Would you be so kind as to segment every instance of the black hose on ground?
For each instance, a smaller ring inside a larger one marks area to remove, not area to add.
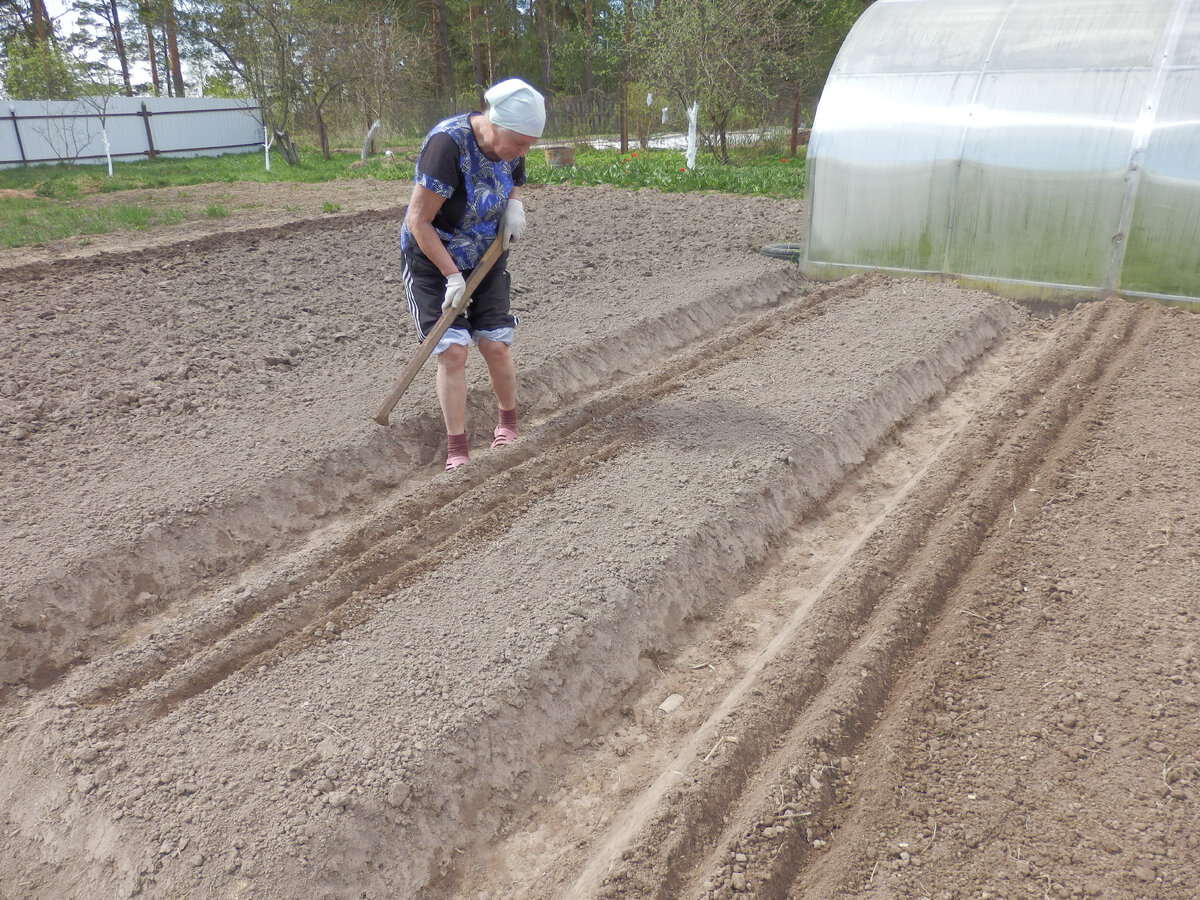
[[[798,263],[804,256],[804,243],[776,243],[767,245],[761,248],[760,252],[765,255],[773,258],[789,260]]]

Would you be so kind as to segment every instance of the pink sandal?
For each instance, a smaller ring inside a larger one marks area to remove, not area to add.
[[[490,449],[497,449],[508,445],[514,442],[517,438],[517,433],[515,429],[500,425],[494,429],[494,440]]]
[[[445,470],[452,471],[468,463],[470,458],[467,455],[454,453],[449,453],[447,456]]]

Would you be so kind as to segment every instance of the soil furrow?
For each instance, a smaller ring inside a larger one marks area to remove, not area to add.
[[[620,442],[597,453],[592,449],[597,441],[609,440],[637,410],[679,388],[681,379],[698,377],[746,354],[768,329],[800,321],[833,290],[827,288],[808,299],[792,294],[794,310],[775,309],[695,347],[654,369],[554,417],[504,454],[491,454],[451,480],[419,490],[372,518],[300,570],[290,566],[281,575],[259,579],[252,597],[213,597],[197,615],[149,634],[141,647],[127,648],[118,659],[101,657],[100,667],[120,670],[107,674],[90,671],[68,687],[70,696],[85,705],[111,701],[113,692],[138,687],[186,660],[205,656],[138,703],[160,715],[176,702],[212,686],[224,676],[323,617],[357,625],[370,616],[365,610],[337,610],[350,597],[371,587],[376,592],[393,588],[436,568],[449,537],[463,545],[491,539],[525,507],[593,465],[620,453]],[[781,303],[780,286],[773,281],[743,293],[747,297],[762,297],[769,303]],[[713,315],[707,304],[697,304],[703,310],[688,317],[698,327],[713,328]],[[837,287],[838,296],[853,297],[863,290],[864,279],[854,279]],[[688,333],[686,328],[648,328],[647,334],[670,335],[675,342]],[[240,635],[209,650],[203,648],[240,629]],[[652,338],[642,343],[658,351],[667,349]],[[603,351],[583,364],[602,365]],[[296,582],[307,585],[299,596],[291,591]],[[473,524],[464,530],[457,522],[465,519]],[[488,484],[503,474],[506,480]],[[632,359],[642,358],[635,348]]]
[[[163,246],[84,253],[70,257],[13,264],[0,264],[0,283],[27,285],[43,280],[59,279],[65,276],[85,278],[113,270],[126,270],[130,266],[154,265],[190,253],[200,254],[221,249],[241,250],[258,241],[300,241],[316,238],[324,240],[367,223],[392,226],[397,230],[405,212],[405,205],[398,205],[391,208],[362,211],[351,214],[302,219],[287,224],[245,228],[241,227],[234,231],[212,234],[183,241],[176,240]]]
[[[315,463],[305,472],[267,485],[248,498],[202,516],[199,522],[183,528],[157,529],[150,538],[130,547],[116,548],[25,589],[20,603],[14,603],[16,627],[0,650],[5,660],[0,683],[26,678],[44,687],[72,667],[110,647],[131,624],[176,606],[204,602],[188,595],[204,589],[211,573],[236,572],[294,545],[308,532],[326,525],[331,516],[361,515],[365,499],[398,481],[400,489],[423,490],[425,476],[399,478],[388,473],[428,467],[442,438],[441,416],[433,412],[400,416],[387,436],[371,435],[364,444]],[[735,326],[731,334],[717,338],[710,352],[718,353],[768,328],[761,311],[797,294],[798,280],[794,272],[774,275],[732,293],[694,299],[689,306],[603,341],[564,364],[558,359],[546,367],[554,373],[528,372],[529,418],[534,421],[619,379],[615,367],[652,368],[688,343],[713,341],[710,336],[742,314],[752,314],[756,324]],[[287,595],[270,587],[231,619],[224,607],[196,638],[208,641]],[[706,362],[691,348],[660,380],[677,377]],[[489,405],[481,388],[471,392],[472,415],[483,419]],[[630,402],[630,395],[606,388],[608,409]],[[352,548],[337,546],[317,568],[325,569]],[[445,506],[446,497],[416,500],[417,506]],[[578,421],[606,412],[589,403]],[[288,578],[308,580],[309,573],[290,572]],[[467,476],[469,484],[486,477],[477,466],[478,477]]]
[[[623,858],[602,894],[613,897],[630,890],[642,896],[678,896],[692,866],[711,848],[728,809],[771,746],[800,711],[823,698],[843,715],[852,710],[874,709],[882,697],[873,673],[865,686],[859,678],[849,678],[848,689],[863,695],[829,699],[822,692],[850,647],[851,636],[869,628],[871,611],[893,584],[893,578],[921,544],[931,519],[943,513],[938,500],[946,501],[979,458],[988,458],[988,443],[974,445],[969,441],[956,450],[957,464],[950,467],[953,476],[942,484],[923,484],[917,502],[920,511],[902,510],[897,517],[908,526],[888,525],[890,551],[870,540],[862,553],[867,562],[850,566],[813,614],[810,626],[817,636],[807,635],[762,677],[763,688],[774,701],[769,712],[761,701],[751,700],[729,721],[719,723],[721,732],[737,731],[737,744],[726,745],[712,770],[694,775],[695,785],[684,784],[647,827],[644,836],[622,851]],[[1046,385],[1037,369],[1056,368],[1079,353],[1099,315],[1098,310],[1048,356],[1007,403],[1029,403]],[[967,501],[967,514],[949,517],[955,536],[970,539],[948,558],[951,571],[967,557],[987,526],[976,521],[985,500],[977,496]],[[1085,356],[1059,381],[1064,391],[1095,376],[1098,362]],[[907,641],[919,637],[925,617],[914,613],[906,627],[883,630]],[[1036,418],[1027,427],[1038,446],[1044,446],[1052,432],[1047,421]],[[1107,329],[1101,337],[1090,338],[1091,354],[1102,359],[1112,351]],[[990,441],[997,441],[1006,429],[1002,421],[993,420],[988,427]],[[930,599],[929,585],[922,590],[898,591],[902,596]],[[990,506],[1005,504],[1003,492],[985,502]],[[803,798],[787,805],[813,807],[813,799]],[[1059,399],[1057,416],[1063,416],[1069,397]],[[774,685],[780,671],[795,672]],[[1007,479],[1021,468],[1002,468]],[[582,882],[576,886],[577,896],[587,895]],[[873,670],[865,665],[850,666],[856,672]],[[626,870],[637,874],[632,882],[623,874]],[[853,740],[854,730],[850,728],[844,739]],[[649,873],[657,873],[654,881],[645,881]],[[892,647],[886,657],[900,651]]]
[[[141,687],[154,678],[156,683],[121,704],[121,716],[112,723],[115,729],[131,729],[151,717],[161,717],[184,700],[215,687],[222,679],[240,668],[271,664],[313,645],[305,631],[318,622],[333,624],[338,632],[366,623],[378,607],[378,593],[407,585],[438,569],[455,550],[474,541],[493,541],[533,502],[622,452],[628,439],[619,439],[580,455],[578,446],[512,467],[520,457],[515,453],[504,461],[502,486],[515,489],[509,496],[490,488],[479,497],[474,492],[391,519],[421,522],[390,539],[372,545],[369,550],[327,574],[313,573],[314,577],[301,592],[286,595],[266,609],[239,613],[242,622],[227,630],[189,634],[171,643],[182,651],[176,659],[159,660],[162,668],[142,668],[120,679],[94,686],[87,694],[75,689],[71,695],[84,704],[112,703],[119,698],[113,692]],[[531,479],[529,465],[539,470]],[[460,525],[463,518],[471,523],[466,529]],[[555,473],[548,478],[542,468]],[[147,655],[158,647],[155,641]]]
[[[613,817],[635,801],[648,812],[654,805],[642,773],[661,771],[663,790],[670,790],[681,766],[670,739],[682,727],[700,726],[699,711],[711,709],[705,698],[725,696],[759,658],[756,640],[746,647],[746,618],[753,618],[753,633],[767,639],[782,625],[779,611],[809,607],[822,580],[833,577],[854,546],[869,535],[893,496],[896,484],[910,484],[930,453],[959,430],[964,416],[989,400],[1017,364],[1034,356],[1038,343],[1021,341],[1008,346],[975,368],[927,413],[917,414],[917,425],[906,424],[879,452],[874,452],[835,497],[819,506],[783,540],[784,551],[767,572],[765,593],[760,584],[710,616],[701,614],[667,650],[638,660],[650,666],[622,701],[620,716],[606,716],[587,748],[565,757],[562,779],[569,787],[531,810],[529,829],[519,827],[498,846],[483,850],[484,859],[463,862],[464,879],[454,897],[560,897],[577,876],[585,847],[589,860],[606,856],[596,844],[623,849],[625,845],[613,835],[628,832],[628,824],[613,824]],[[665,714],[656,707],[672,693],[686,698],[682,711]],[[714,756],[720,746],[699,745],[698,756]]]
[[[158,897],[255,900],[491,900],[607,897],[883,899],[1194,896],[1200,689],[1195,506],[1199,319],[1111,300],[1038,321],[1001,299],[947,285],[866,276],[814,290],[757,248],[794,237],[799,203],[531,185],[529,230],[511,260],[523,431],[513,447],[485,453],[495,413],[482,365],[468,363],[472,465],[447,476],[437,460],[443,437],[432,377],[419,380],[388,431],[368,416],[411,350],[395,256],[395,210],[153,249],[2,274],[0,412],[2,603],[0,673],[0,895],[43,900]]]
[[[253,804],[227,805],[230,791],[307,810],[314,828],[303,852],[319,882],[336,889],[418,896],[455,857],[454,847],[486,839],[537,792],[576,728],[608,710],[637,675],[639,656],[669,642],[684,622],[737,592],[790,527],[855,470],[897,424],[933,397],[1014,324],[1013,308],[988,298],[945,293],[947,318],[932,329],[916,317],[881,350],[862,330],[882,306],[930,309],[925,292],[867,278],[773,310],[551,419],[514,446],[513,467],[490,455],[463,480],[438,479],[443,521],[462,523],[448,543],[435,542],[392,582],[387,570],[410,535],[385,536],[387,515],[348,537],[331,535],[355,556],[327,572],[314,572],[311,609],[298,592],[248,623],[265,629],[259,644],[238,633],[115,703],[80,709],[59,692],[39,716],[40,726],[72,743],[95,741],[157,746],[189,720],[224,735],[225,756],[184,760],[183,780],[146,785],[144,774],[111,771],[95,803],[115,802],[135,834],[169,782],[188,797],[195,782],[237,829]],[[139,885],[158,884],[176,869],[123,858],[117,867]],[[329,803],[315,758],[357,788],[342,806]],[[743,401],[741,387],[764,371],[776,372],[768,402]],[[34,744],[24,744],[7,768],[6,786],[31,762]],[[286,829],[254,855],[275,868]],[[208,805],[201,805],[194,840],[211,845]],[[43,778],[24,779],[18,790],[32,804],[41,796]],[[364,663],[398,653],[396,666],[350,675]],[[494,588],[517,576],[521,594],[507,602]],[[322,628],[322,596],[344,605]],[[665,494],[660,459],[676,455]],[[86,792],[68,800],[72,809],[92,805]],[[540,537],[555,530],[572,535],[548,545]],[[410,848],[401,860],[390,849],[399,839]],[[55,761],[55,769],[87,764],[73,758]],[[369,742],[370,761],[358,756],[358,742]],[[696,431],[698,413],[717,427]],[[641,500],[656,489],[666,504]],[[263,757],[248,770],[245,754]]]
[[[948,602],[971,569],[990,533],[1002,528],[1016,502],[1045,473],[1054,471],[1082,440],[1080,425],[1093,415],[1115,380],[1121,378],[1146,329],[1146,319],[1118,306],[1113,315],[1095,323],[1093,340],[1052,385],[1040,382],[1046,394],[1030,411],[1033,420],[986,456],[987,463],[955,494],[920,548],[897,576],[886,597],[861,627],[863,637],[838,658],[827,680],[838,687],[813,701],[783,743],[757,765],[759,782],[751,794],[742,797],[722,840],[688,890],[679,894],[711,900],[738,869],[760,898],[787,898],[816,849],[836,841],[842,811],[834,809],[853,774],[852,761],[901,680],[946,615]],[[801,822],[787,811],[802,808],[808,812]]]

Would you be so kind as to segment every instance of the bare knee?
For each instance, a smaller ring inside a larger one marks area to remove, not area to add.
[[[503,342],[495,341],[485,338],[481,338],[478,343],[478,347],[481,354],[489,365],[507,360],[510,356],[510,352],[509,345]]]
[[[448,372],[456,372],[464,369],[468,354],[468,349],[465,345],[451,344],[437,356],[438,366]]]

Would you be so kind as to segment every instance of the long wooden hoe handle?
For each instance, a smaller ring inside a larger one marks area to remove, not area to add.
[[[419,346],[418,351],[392,386],[391,390],[372,418],[379,424],[385,426],[389,424],[389,414],[401,398],[449,327],[468,305],[474,292],[503,252],[502,236],[498,235],[473,270],[466,282],[464,292],[458,303],[444,312]]]

